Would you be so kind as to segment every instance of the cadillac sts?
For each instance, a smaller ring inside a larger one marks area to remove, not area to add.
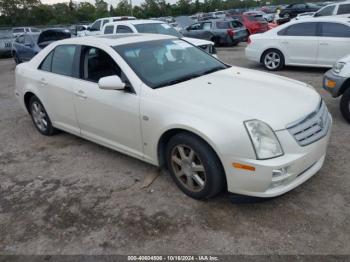
[[[210,198],[223,190],[238,194],[261,197],[273,197],[286,193],[304,182],[317,173],[324,163],[332,120],[325,104],[315,90],[306,84],[286,78],[252,70],[227,65],[187,42],[172,36],[145,34],[118,35],[75,38],[55,42],[44,49],[31,60],[16,67],[16,83],[15,94],[23,108],[29,113],[37,130],[44,135],[50,136],[62,130],[158,166],[167,168],[176,184],[185,194],[196,199]]]

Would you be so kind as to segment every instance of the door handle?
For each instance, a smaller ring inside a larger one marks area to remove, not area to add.
[[[289,42],[287,41],[283,41],[280,43],[285,44],[289,44]]]
[[[326,42],[321,42],[320,45],[321,45],[325,46],[329,44]]]
[[[79,90],[76,92],[76,96],[80,97],[81,98],[86,99],[87,97],[87,96],[83,90]]]
[[[42,86],[47,86],[48,84],[45,79],[46,78],[41,78],[40,81],[39,81]]]

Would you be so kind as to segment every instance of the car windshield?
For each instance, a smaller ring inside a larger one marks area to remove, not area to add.
[[[147,23],[143,24],[138,24],[134,25],[138,32],[141,33],[147,33],[160,34],[169,35],[181,38],[182,37],[184,37],[172,27],[169,25],[165,23]]]
[[[152,88],[158,88],[171,85],[182,82],[227,68],[227,66],[210,55],[185,41],[178,39],[169,39],[165,40],[160,40],[143,42],[117,46],[113,47],[123,58],[135,72],[143,82]]]

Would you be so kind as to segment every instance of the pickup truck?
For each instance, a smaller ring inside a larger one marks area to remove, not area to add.
[[[118,21],[131,20],[135,20],[136,18],[132,16],[120,16],[116,17],[107,17],[98,19],[91,24],[91,26],[87,27],[87,29],[83,31],[78,32],[77,35],[78,36],[88,36],[99,35],[103,34],[103,31],[102,30],[105,24]]]
[[[341,96],[340,105],[340,110],[344,118],[350,123],[350,54],[349,56],[344,57],[337,62],[333,67],[333,68],[326,72],[324,76],[323,83],[323,88],[329,92],[335,98]]]

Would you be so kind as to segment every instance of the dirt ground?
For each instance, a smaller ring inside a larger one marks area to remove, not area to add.
[[[266,201],[251,201],[245,204],[231,201],[229,195],[225,193],[209,201],[196,201],[184,195],[175,185],[167,174],[163,173],[147,188],[141,188],[144,178],[152,175],[159,170],[147,164],[66,133],[62,133],[53,137],[44,137],[36,131],[29,117],[19,106],[14,96],[14,62],[10,59],[0,60],[0,254],[218,254],[350,254],[350,125],[345,122],[339,112],[339,101],[321,90],[322,76],[326,69],[289,68],[277,73],[312,84],[325,100],[334,119],[333,131],[325,164],[319,173],[300,187],[283,196]],[[244,55],[244,44],[237,47],[219,49],[218,56],[230,64],[262,70],[261,66],[248,62]]]

